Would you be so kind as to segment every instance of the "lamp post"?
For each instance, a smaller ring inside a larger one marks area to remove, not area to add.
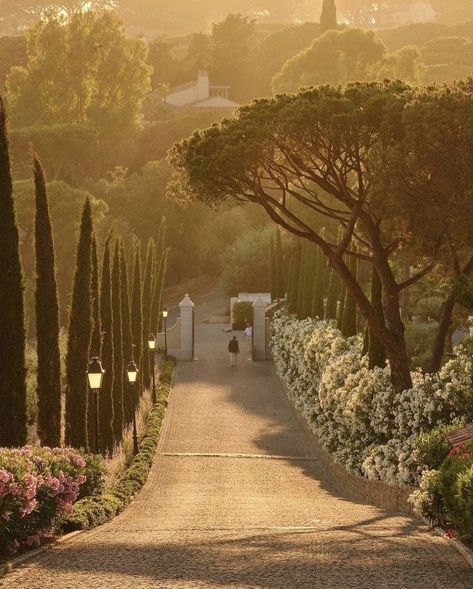
[[[133,426],[133,455],[136,456],[138,452],[138,440],[136,422],[136,412],[134,404],[135,396],[135,386],[137,379],[138,373],[138,369],[134,361],[131,361],[128,365],[126,370],[127,374],[128,381],[131,389],[130,400],[132,412]]]
[[[167,306],[164,306],[163,309],[162,314],[163,318],[164,338],[164,348],[165,358],[167,358],[167,324],[168,310]]]
[[[151,356],[151,360],[152,382],[152,396],[153,404],[157,403],[156,402],[156,397],[155,374],[155,358],[156,338],[154,334],[150,334],[148,340],[148,344]]]
[[[96,453],[100,454],[99,431],[99,406],[98,399],[103,380],[104,370],[98,357],[93,357],[89,362],[87,374],[89,386],[95,397],[95,437]]]

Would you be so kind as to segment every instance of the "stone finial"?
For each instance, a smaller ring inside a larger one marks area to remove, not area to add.
[[[189,294],[186,293],[183,299],[179,305],[182,309],[184,307],[188,307],[192,308],[195,306],[191,299],[190,298]]]

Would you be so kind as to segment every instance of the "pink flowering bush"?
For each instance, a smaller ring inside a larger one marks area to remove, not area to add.
[[[69,448],[25,447],[17,449],[0,448],[0,552],[16,552],[19,547],[39,545],[43,537],[52,532],[59,517],[71,511],[73,503],[77,500],[81,487],[86,481],[85,470],[87,461],[76,451]]]

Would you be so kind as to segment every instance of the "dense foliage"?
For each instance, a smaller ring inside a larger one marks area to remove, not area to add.
[[[368,72],[369,68],[380,61],[384,57],[385,49],[381,42],[377,40],[373,32],[359,29],[347,29],[341,32],[330,31],[314,40],[311,46],[288,61],[277,76],[273,80],[273,92],[281,92],[294,91],[302,86],[317,85],[326,83],[337,84],[345,84],[350,81],[365,80],[369,77]]]
[[[55,448],[55,449],[25,446],[19,449],[8,450],[4,448],[0,449],[0,519],[3,523],[0,527],[0,553],[15,552],[22,546],[38,546],[42,538],[53,531],[59,519],[71,510],[72,504],[78,499],[82,484],[86,483],[87,462],[77,451],[67,448]]]
[[[414,492],[410,499],[417,513],[434,524],[441,524],[447,527],[453,526],[455,530],[459,535],[471,538],[473,534],[473,447],[472,442],[458,445],[453,448],[444,448],[443,461],[430,470],[425,471],[420,482],[420,489]]]
[[[221,282],[227,294],[233,296],[241,292],[270,292],[270,260],[269,256],[271,239],[273,232],[269,227],[264,229],[256,229],[246,232],[234,242],[233,246],[225,250],[223,256],[223,271],[221,277]]]
[[[89,123],[99,130],[101,138],[111,147],[117,139],[117,126],[124,132],[131,132],[137,123],[140,105],[149,88],[150,67],[146,64],[147,48],[146,43],[126,37],[120,19],[109,12],[88,11],[82,14],[73,14],[66,23],[61,17],[42,20],[33,26],[28,35],[28,67],[13,67],[7,79],[8,97],[14,124],[27,127],[44,124],[73,123]]]
[[[464,423],[473,419],[473,397],[471,389],[471,339],[457,350],[457,357],[449,361],[437,375],[427,375],[417,372],[412,373],[413,387],[399,393],[392,388],[388,366],[370,369],[367,356],[362,354],[362,336],[345,339],[332,322],[307,320],[301,321],[283,312],[276,315],[273,325],[272,351],[277,370],[287,386],[289,394],[323,444],[338,461],[354,472],[373,480],[383,480],[389,483],[417,484],[426,466],[415,452],[419,437],[437,427]]]
[[[247,324],[253,324],[253,303],[246,301],[239,301],[234,304],[233,309],[233,317],[234,327],[242,328],[247,326]]]

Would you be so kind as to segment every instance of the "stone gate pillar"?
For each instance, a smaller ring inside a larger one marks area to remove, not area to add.
[[[194,359],[194,304],[187,293],[179,305],[180,309],[181,323],[181,339],[180,360],[191,361]]]
[[[260,296],[253,304],[253,360],[257,361],[262,360],[266,360],[266,309],[267,305]]]

